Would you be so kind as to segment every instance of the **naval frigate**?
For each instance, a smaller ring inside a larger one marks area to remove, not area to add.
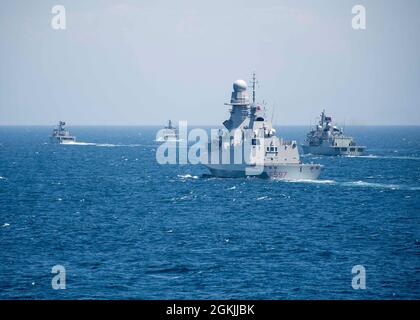
[[[223,122],[225,129],[219,131],[218,136],[209,143],[209,162],[205,165],[214,177],[239,177],[254,176],[287,180],[314,180],[319,177],[322,165],[316,164],[304,164],[300,159],[297,142],[285,140],[277,136],[270,120],[266,119],[264,111],[256,100],[256,79],[254,74],[252,80],[252,101],[249,100],[247,83],[243,80],[238,80],[233,83],[233,89],[230,102],[224,104],[231,107],[229,119]],[[232,160],[239,149],[242,156],[242,161]],[[222,160],[224,155],[228,154],[228,162]],[[245,149],[244,144],[250,146]]]
[[[59,122],[58,126],[54,129],[51,136],[50,137],[51,142],[54,143],[64,144],[68,144],[76,142],[76,137],[71,135],[69,131],[65,128],[66,123],[63,121],[59,121]]]
[[[342,129],[339,128],[332,123],[332,118],[326,115],[325,110],[323,110],[320,117],[320,120],[317,126],[307,134],[306,140],[302,147],[304,154],[323,155],[338,155],[357,156],[362,155],[366,148],[367,147],[358,145],[353,138],[353,137],[345,135]]]
[[[172,125],[172,121],[170,119],[168,122],[168,125],[163,129],[162,136],[160,139],[162,141],[176,141],[180,138],[179,137],[178,129]]]

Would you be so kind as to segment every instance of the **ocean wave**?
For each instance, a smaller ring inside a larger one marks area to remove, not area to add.
[[[338,157],[349,158],[357,158],[376,159],[380,159],[399,160],[413,160],[420,161],[420,157],[416,156],[396,156],[388,155],[390,156],[384,155],[380,155],[371,154],[367,155],[343,155]],[[317,156],[310,154],[305,154],[301,155],[302,158],[309,157],[314,160],[317,159],[328,158],[335,157],[333,156]]]
[[[2,176],[0,176],[0,180],[7,180],[7,178]]]
[[[139,147],[144,145],[138,144],[118,144],[100,143],[82,142],[69,142],[62,145],[84,146],[88,146],[107,147]]]
[[[177,279],[183,277],[181,276],[170,276],[166,275],[152,274],[148,274],[148,276],[155,278],[167,280],[172,280]]]
[[[299,183],[322,184],[326,184],[324,185],[333,184],[345,187],[375,188],[378,189],[401,190],[415,191],[420,190],[420,187],[404,185],[369,182],[359,180],[357,181],[346,181],[342,182],[331,180],[308,180],[303,179],[299,180],[279,180],[277,181],[292,183]]]
[[[377,159],[389,159],[394,160],[392,159],[399,160],[415,160],[419,161],[420,159],[420,157],[410,156],[386,156],[376,155],[370,154],[372,155],[359,155],[361,156],[351,155],[345,156],[343,157],[350,158],[358,158]]]
[[[198,179],[199,177],[194,175],[188,174],[184,175],[177,175],[179,178],[184,179]]]
[[[283,181],[294,183],[305,183],[322,184],[334,184],[337,182],[333,180],[319,180],[301,179],[296,179],[294,180],[280,180]]]
[[[408,190],[413,191],[420,190],[420,187],[411,187],[406,185],[390,184],[378,183],[361,181],[359,180],[360,181],[345,182],[341,183],[342,186],[351,187],[358,187],[377,188],[381,189],[400,190]]]
[[[262,197],[258,197],[257,200],[271,200],[271,198],[267,196],[260,196]]]
[[[172,266],[174,267],[152,268],[148,268],[150,269],[145,271],[146,275],[156,278],[164,279],[168,280],[177,279],[184,276],[184,274],[186,274],[192,272],[192,270],[184,266]]]

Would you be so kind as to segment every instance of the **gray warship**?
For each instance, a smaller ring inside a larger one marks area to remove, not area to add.
[[[330,116],[326,116],[324,109],[321,114],[319,123],[315,128],[308,133],[305,143],[301,146],[304,153],[306,154],[335,156],[336,155],[344,155],[357,156],[362,155],[366,148],[367,147],[358,145],[353,138],[344,134],[343,130],[332,124],[332,119]]]
[[[314,180],[319,177],[322,165],[316,164],[303,164],[300,158],[297,142],[285,140],[276,136],[276,131],[272,126],[271,121],[265,118],[265,112],[256,101],[256,79],[254,74],[252,80],[252,99],[250,103],[247,88],[247,83],[242,80],[238,80],[233,83],[233,89],[230,102],[225,104],[230,106],[230,118],[223,122],[225,129],[219,131],[218,136],[209,143],[208,151],[210,159],[206,165],[212,176],[221,177],[237,177],[256,176],[264,178],[272,178],[286,180]],[[238,149],[242,155],[242,161],[233,160]],[[228,155],[228,162],[222,160],[224,155]],[[243,146],[249,145],[248,150]]]
[[[172,121],[170,120],[169,119],[168,123],[167,127],[166,125],[162,133],[162,138],[161,136],[160,141],[176,141],[180,138],[179,137],[178,129],[172,125]]]
[[[71,135],[69,131],[65,129],[65,127],[66,123],[63,121],[59,121],[59,122],[58,126],[54,129],[52,134],[50,137],[50,141],[53,143],[64,144],[68,144],[76,142],[76,137]]]

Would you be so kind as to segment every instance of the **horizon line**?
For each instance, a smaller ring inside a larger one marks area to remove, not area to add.
[[[164,127],[166,124],[72,124],[67,126],[70,127],[121,127]],[[341,126],[350,127],[366,127],[370,126],[375,127],[413,127],[420,126],[420,124],[347,124]],[[0,124],[0,127],[51,127],[57,124]],[[304,126],[311,127],[314,125],[302,124],[283,124],[271,124],[274,126],[281,126],[300,127]],[[223,124],[188,124],[188,126],[202,126],[206,127],[215,126],[223,126]]]

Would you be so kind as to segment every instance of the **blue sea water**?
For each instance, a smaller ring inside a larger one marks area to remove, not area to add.
[[[0,299],[312,299],[420,299],[420,127],[351,127],[346,130],[369,148],[365,157],[326,157],[304,156],[303,161],[320,163],[325,166],[318,182],[301,181],[292,182],[258,179],[223,179],[207,177],[205,168],[193,165],[159,165],[154,157],[158,143],[153,141],[158,127],[72,127],[72,131],[82,143],[75,145],[52,145],[48,143],[49,127],[0,127]],[[51,267],[62,264],[66,270],[66,290],[53,290]],[[366,290],[352,289],[352,268],[362,264],[366,270]],[[279,127],[277,133],[287,138],[304,139],[307,127]]]

